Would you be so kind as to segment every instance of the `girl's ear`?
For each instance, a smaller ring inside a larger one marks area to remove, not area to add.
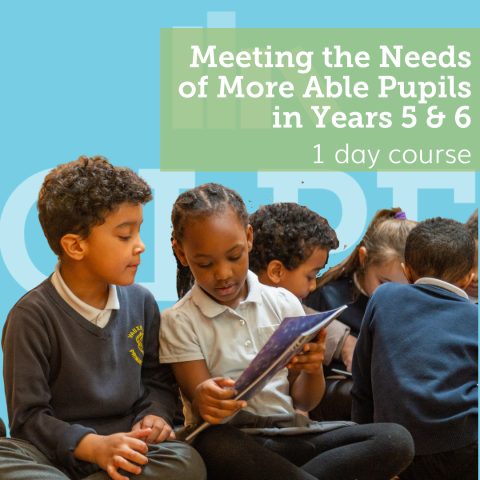
[[[252,249],[253,245],[253,229],[251,225],[249,225],[251,224],[247,225],[247,232],[246,230],[247,242],[248,251],[249,253]]]
[[[366,248],[362,246],[359,250],[359,261],[362,268],[364,267],[365,260],[367,256],[367,252]]]
[[[177,257],[181,264],[185,267],[189,266],[184,252],[181,248],[176,240],[173,240],[172,245],[175,253]]]
[[[285,268],[282,262],[278,260],[273,260],[268,264],[266,272],[269,280],[274,285],[279,285],[282,279],[284,272]]]
[[[83,239],[79,235],[73,234],[68,234],[60,239],[61,246],[65,254],[69,257],[74,260],[80,261],[84,258],[85,252],[87,246]]]

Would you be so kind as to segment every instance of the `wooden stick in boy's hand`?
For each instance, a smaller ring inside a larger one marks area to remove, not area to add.
[[[314,342],[306,344],[303,348],[301,353],[293,358],[290,363],[287,364],[287,369],[304,370],[310,373],[318,373],[319,369],[322,368],[326,346],[325,347],[326,330],[322,327]]]

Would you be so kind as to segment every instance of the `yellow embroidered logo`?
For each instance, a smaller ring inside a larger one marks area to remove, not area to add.
[[[142,354],[144,354],[143,345],[142,341],[144,336],[143,332],[141,332],[137,335],[136,340],[137,344],[139,349]]]
[[[128,336],[128,338],[135,338],[136,343],[138,349],[142,355],[144,354],[143,343],[144,334],[142,326],[137,326],[132,329]],[[130,352],[135,361],[136,361],[141,365],[143,361],[137,354],[133,347],[130,351]]]

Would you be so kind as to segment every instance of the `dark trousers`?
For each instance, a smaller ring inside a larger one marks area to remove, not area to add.
[[[289,436],[249,435],[234,427],[227,425],[211,426],[199,435],[193,445],[201,455],[207,467],[207,474],[209,480],[304,480],[320,479],[325,480],[389,480],[400,473],[410,464],[414,452],[413,441],[407,430],[397,424],[372,424],[348,426],[322,434],[308,434]]]
[[[352,399],[350,393],[353,383],[352,379],[348,379],[340,376],[326,377],[326,388],[322,399],[318,406],[309,412],[309,418],[320,422],[327,421],[351,421]]]
[[[411,464],[399,477],[403,480],[478,480],[478,441],[466,447],[451,451],[428,455],[421,455],[415,456]]]

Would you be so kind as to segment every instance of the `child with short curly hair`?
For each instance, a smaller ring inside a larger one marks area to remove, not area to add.
[[[475,253],[475,244],[471,235],[462,224],[454,220],[437,217],[420,222],[408,235],[405,250],[405,262],[402,266],[409,284],[387,283],[378,287],[370,299],[362,324],[353,360],[353,399],[352,419],[360,424],[374,422],[393,422],[403,425],[412,435],[415,445],[415,456],[412,463],[399,477],[403,480],[476,480],[478,476],[478,307],[470,302],[464,290],[472,280],[472,269]]]
[[[81,157],[76,161],[58,166],[47,175],[40,191],[38,201],[39,219],[50,246],[60,260],[51,276],[17,302],[10,312],[3,330],[4,378],[12,439],[0,439],[0,479],[5,480],[38,479],[53,480],[86,478],[124,480],[133,473],[138,480],[158,478],[181,479],[205,478],[204,465],[197,453],[185,444],[175,441],[171,426],[176,402],[175,383],[170,366],[158,364],[158,335],[160,318],[157,303],[149,291],[133,282],[145,247],[140,238],[143,205],[152,199],[150,187],[130,169],[112,166],[105,157]]]
[[[475,253],[475,257],[472,272],[474,274],[473,279],[469,286],[465,290],[468,296],[470,301],[475,304],[478,304],[478,209],[476,209],[474,213],[470,216],[465,225],[465,226],[472,236],[475,242],[476,248]]]
[[[250,269],[257,274],[260,282],[266,285],[286,288],[302,301],[316,288],[316,277],[328,261],[329,251],[337,248],[339,244],[335,232],[329,225],[327,220],[308,208],[294,203],[275,203],[262,206],[255,212],[250,214],[249,221],[254,231],[253,246],[249,255]],[[356,339],[349,334],[351,328],[335,319],[326,329],[326,349],[323,363],[328,366],[334,358],[342,358],[345,363],[351,364]],[[307,314],[316,313],[304,304],[304,309]],[[324,253],[327,261],[323,261]]]

